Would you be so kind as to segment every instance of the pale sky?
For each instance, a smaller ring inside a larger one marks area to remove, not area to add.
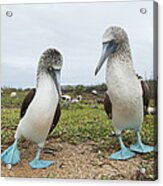
[[[1,77],[1,85],[4,86],[22,88],[35,86],[36,82],[36,74],[38,62],[41,55],[44,50],[50,47],[56,48],[63,54],[64,62],[61,79],[62,85],[75,85],[80,84],[89,85],[93,85],[105,82],[105,65],[96,77],[94,75],[94,71],[100,56],[102,48],[102,36],[105,30],[110,26],[117,25],[123,27],[128,34],[132,51],[133,60],[135,71],[145,78],[151,78],[153,74],[153,1],[134,1],[129,2],[110,2],[88,3],[37,4],[19,5],[3,5],[1,8]],[[13,17],[6,17],[6,11],[13,11]],[[146,14],[140,13],[140,8],[146,8],[147,12]]]

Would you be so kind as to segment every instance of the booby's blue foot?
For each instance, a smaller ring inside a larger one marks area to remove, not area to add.
[[[1,159],[7,166],[8,164],[10,169],[11,167],[11,166],[19,162],[20,160],[20,153],[17,147],[17,140],[15,140],[15,142],[1,154]]]
[[[120,160],[126,160],[136,155],[135,154],[135,153],[128,148],[127,148],[123,142],[121,134],[121,132],[118,136],[119,141],[121,148],[121,150],[112,154],[109,158],[109,159]]]
[[[149,152],[154,151],[154,147],[146,145],[145,145],[142,143],[137,142],[136,144],[130,146],[130,149],[133,151],[141,153],[145,153]]]
[[[53,162],[55,161],[51,161],[39,160],[41,148],[38,148],[38,149],[35,159],[28,164],[32,167],[30,168],[37,169],[42,168],[46,168],[55,163]]]
[[[141,137],[139,131],[137,131],[137,140],[136,144],[130,146],[130,149],[133,151],[141,153],[145,153],[149,152],[154,151],[154,147],[146,145],[143,144],[141,140]]]
[[[51,161],[39,160],[34,159],[34,160],[29,163],[29,164],[31,167],[31,168],[35,169],[42,168],[46,168],[55,163],[53,162],[55,161]]]
[[[126,160],[136,155],[135,154],[135,153],[130,150],[131,149],[124,147],[126,148],[123,148],[119,151],[112,154],[109,158],[109,159],[120,160]]]

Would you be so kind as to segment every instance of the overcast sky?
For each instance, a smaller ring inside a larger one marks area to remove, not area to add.
[[[102,46],[101,42],[103,33],[109,26],[116,25],[123,27],[127,31],[129,38],[132,51],[134,65],[136,72],[145,78],[149,78],[152,77],[153,71],[153,1],[138,1],[136,2],[123,2],[83,3],[49,4],[9,5],[3,5],[1,13],[1,64],[2,80],[1,82],[2,86],[17,87],[31,87],[35,86],[37,65],[42,52],[49,47],[55,47],[63,54],[64,60],[64,64],[62,72],[62,85],[72,84],[73,85],[79,84],[90,85],[102,83],[105,81],[105,66],[95,78],[94,71],[101,53]],[[13,11],[13,17],[6,17],[6,11]],[[145,14],[140,13],[140,8],[147,8],[147,13]]]

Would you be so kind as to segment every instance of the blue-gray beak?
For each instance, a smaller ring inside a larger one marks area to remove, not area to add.
[[[50,75],[51,75],[52,78],[55,84],[59,97],[61,98],[62,94],[61,89],[60,78],[61,70],[59,69],[53,69],[51,66],[48,70]]]
[[[97,66],[95,70],[95,75],[97,75],[97,74],[101,68],[107,58],[114,52],[115,52],[115,51],[117,48],[118,44],[114,43],[116,42],[111,41],[109,42],[107,42],[103,43],[103,48],[101,56]]]

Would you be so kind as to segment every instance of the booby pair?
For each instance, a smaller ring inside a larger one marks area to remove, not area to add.
[[[119,160],[128,159],[134,156],[135,152],[144,153],[149,152],[154,150],[154,147],[149,146],[142,143],[140,133],[141,125],[143,121],[143,109],[142,88],[140,82],[137,77],[133,66],[131,52],[128,37],[126,32],[120,27],[114,26],[107,29],[104,34],[102,44],[103,42],[103,49],[101,57],[95,71],[95,75],[97,74],[106,60],[107,60],[106,75],[107,93],[110,99],[112,106],[112,123],[118,136],[120,145],[121,146],[121,150],[111,155],[109,159],[117,159]],[[130,146],[128,149],[123,142],[121,134],[122,130],[126,129],[131,128],[136,130],[137,140],[136,144]]]
[[[60,110],[59,99],[61,95],[60,77],[61,67],[62,69],[63,59],[61,53],[55,49],[51,48],[44,51],[39,61],[37,72],[37,84],[36,89],[32,89],[26,97],[23,102],[20,115],[21,118],[16,131],[15,136],[15,142],[7,149],[2,153],[1,158],[4,163],[10,168],[15,164],[20,161],[20,152],[17,146],[18,140],[23,136],[27,139],[38,144],[38,150],[34,160],[29,163],[32,168],[45,168],[53,164],[53,161],[47,161],[39,159],[41,150],[43,147],[46,139],[48,135],[55,127],[58,122],[60,115]]]

